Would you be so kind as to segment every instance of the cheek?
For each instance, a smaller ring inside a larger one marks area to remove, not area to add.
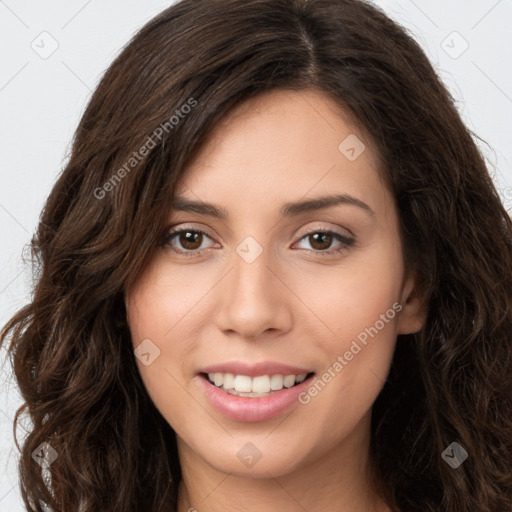
[[[387,378],[395,347],[398,314],[402,307],[396,300],[397,290],[388,274],[386,278],[378,280],[378,276],[369,272],[349,272],[337,288],[339,292],[327,294],[330,300],[318,301],[314,307],[321,311],[322,319],[336,333],[322,336],[314,334],[325,333],[325,327],[314,326],[308,337],[315,340],[316,348],[322,355],[324,363],[312,384],[300,398],[308,417],[314,416],[315,422],[308,422],[309,434],[312,438],[321,439],[319,445],[328,450],[364,422],[368,415]]]
[[[317,297],[312,303],[311,309],[319,311],[321,320],[312,324],[309,336],[324,356],[324,368],[330,372],[322,379],[326,382],[336,381],[333,387],[339,390],[353,388],[359,393],[369,392],[368,397],[372,397],[377,392],[377,388],[385,381],[394,350],[397,333],[397,321],[401,305],[397,302],[398,290],[388,275],[382,279],[370,272],[357,272],[353,271],[344,276],[337,287],[331,283],[328,290],[322,286],[309,287],[310,298]]]
[[[127,305],[133,344],[135,346],[144,339],[149,338],[160,348],[159,364],[175,372],[184,372],[189,366],[187,362],[197,348],[190,340],[199,339],[205,322],[212,317],[202,312],[208,304],[207,295],[215,286],[219,276],[200,269],[192,270],[185,270],[178,265],[167,262],[162,257],[148,269],[131,292]]]
[[[148,337],[149,333],[160,339],[167,338],[171,336],[181,318],[185,317],[205,292],[205,275],[201,274],[202,285],[199,286],[199,273],[197,273],[198,282],[194,282],[194,274],[181,272],[178,266],[174,268],[161,261],[153,263],[140,278],[136,285],[130,292],[127,302],[127,310],[129,317],[131,330],[135,338]]]
[[[190,399],[182,386],[188,366],[187,362],[194,349],[190,342],[191,337],[195,336],[194,331],[198,326],[189,320],[191,311],[199,307],[198,301],[205,292],[203,275],[203,286],[196,285],[188,279],[183,279],[179,272],[170,272],[170,265],[155,264],[148,268],[127,297],[126,306],[132,342],[136,356],[136,363],[145,387],[154,404],[168,421],[176,417],[176,412],[191,407]],[[137,352],[145,354],[149,353],[149,357],[137,357]]]
[[[294,268],[287,277],[288,281],[293,283],[293,290],[305,305],[305,318],[312,318],[311,328],[317,332],[328,345],[342,347],[347,340],[355,339],[359,334],[372,326],[399,300],[403,270],[400,253],[400,246],[382,241],[360,251],[350,254],[337,265],[315,265],[309,264],[308,268]],[[385,329],[378,323],[383,331],[389,331],[388,323],[395,325],[396,310],[392,310],[390,314],[392,322],[386,322]]]
[[[397,320],[402,307],[399,303],[401,282],[403,269],[398,245],[381,243],[376,245],[356,258],[348,258],[334,272],[332,268],[327,270],[319,268],[300,284],[308,305],[312,311],[318,312],[318,320],[309,325],[310,330],[309,337],[323,356],[322,372],[317,377],[318,383],[304,398],[304,402],[311,401],[317,411],[328,411],[324,418],[326,425],[331,420],[329,415],[333,414],[355,421],[370,408],[385,382],[393,356],[397,333]]]

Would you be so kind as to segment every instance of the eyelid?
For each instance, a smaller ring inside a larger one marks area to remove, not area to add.
[[[334,225],[334,227],[328,226],[324,223],[319,222],[315,224],[306,228],[304,232],[301,235],[302,230],[297,231],[294,236],[302,238],[307,235],[317,231],[324,232],[332,232],[346,238],[356,238],[355,234],[349,229],[338,225]],[[345,235],[341,230],[348,232]],[[326,224],[332,224],[331,222]]]
[[[180,232],[184,230],[188,230],[205,234],[212,239],[216,237],[209,233],[207,228],[197,227],[193,225],[184,224],[180,224],[169,226],[165,229],[165,234],[171,234]]]

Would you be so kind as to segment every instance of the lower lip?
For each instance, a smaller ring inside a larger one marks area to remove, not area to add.
[[[283,413],[292,407],[293,404],[299,405],[298,395],[302,392],[310,385],[311,377],[307,378],[301,383],[290,388],[285,388],[268,396],[262,397],[243,397],[234,395],[227,393],[214,385],[201,375],[198,375],[200,384],[211,404],[221,413],[225,416],[236,421],[247,422],[259,422],[269,420]]]

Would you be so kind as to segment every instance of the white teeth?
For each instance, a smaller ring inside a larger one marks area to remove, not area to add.
[[[288,388],[292,387],[295,383],[295,375],[288,375],[284,377],[284,381],[283,382],[284,386]]]
[[[270,380],[270,388],[273,390],[281,390],[283,387],[283,376],[278,374],[279,375],[273,375]]]
[[[234,383],[235,391],[240,392],[251,392],[252,390],[252,380],[249,376],[241,375],[236,375],[234,379]]]
[[[221,386],[223,383],[223,374],[221,373],[214,373],[214,379],[213,379],[216,386]]]
[[[223,384],[224,389],[234,389],[235,385],[234,384],[234,380],[235,376],[234,375],[230,373],[226,373],[225,375],[224,373],[223,381],[222,386]]]
[[[231,373],[224,373],[216,372],[214,373],[208,373],[209,380],[217,386],[233,394],[239,394],[242,396],[264,396],[273,391],[278,391],[284,388],[289,388],[304,381],[308,374],[292,375],[288,375],[284,376],[280,374],[271,375],[262,375],[252,378],[245,375],[235,375]]]
[[[252,381],[252,392],[257,393],[265,393],[270,391],[270,379],[268,375],[264,375],[262,376],[258,376],[253,378]]]

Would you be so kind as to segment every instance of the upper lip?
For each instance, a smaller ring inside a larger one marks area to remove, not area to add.
[[[277,362],[265,361],[251,364],[241,361],[231,361],[207,366],[200,369],[198,373],[231,373],[237,375],[245,375],[251,377],[262,375],[269,375],[280,374],[285,376],[288,375],[298,375],[311,373],[313,370],[289,365]]]

